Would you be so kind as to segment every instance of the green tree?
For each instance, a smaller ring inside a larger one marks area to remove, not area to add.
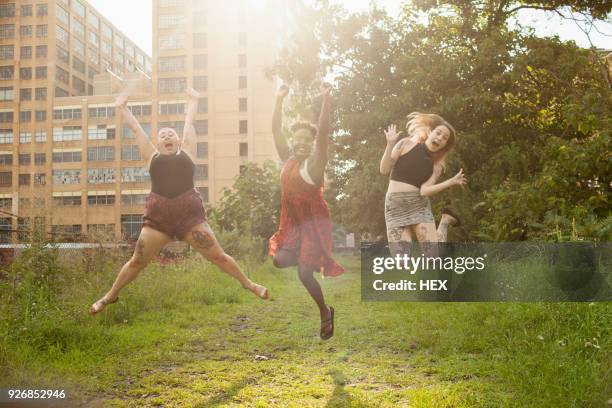
[[[287,80],[301,81],[299,88],[307,89],[312,78],[331,69],[336,73],[336,114],[335,152],[332,162],[328,195],[336,221],[357,232],[384,235],[383,205],[387,179],[378,173],[378,163],[384,147],[382,129],[390,123],[405,125],[405,115],[413,111],[436,112],[448,119],[459,131],[458,147],[449,159],[446,174],[450,174],[462,167],[469,176],[469,185],[464,189],[451,190],[433,198],[435,210],[447,204],[456,208],[462,217],[464,227],[455,232],[455,238],[466,240],[569,239],[606,239],[610,231],[610,115],[612,104],[605,60],[592,51],[579,48],[572,42],[562,42],[557,38],[538,38],[530,30],[509,25],[508,20],[520,7],[542,8],[543,3],[499,1],[423,1],[403,7],[400,17],[392,18],[375,6],[366,13],[349,14],[325,1],[317,3],[317,8],[303,13],[296,34],[297,41],[282,55],[273,71]],[[547,8],[567,7],[600,16],[611,11],[608,3],[558,1]]]

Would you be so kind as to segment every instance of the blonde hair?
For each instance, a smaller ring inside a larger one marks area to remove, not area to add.
[[[416,112],[412,112],[405,117],[408,119],[406,126],[406,130],[411,139],[417,143],[424,143],[429,133],[439,126],[445,126],[449,131],[449,137],[445,146],[437,152],[431,152],[430,154],[435,162],[440,162],[443,166],[446,157],[450,151],[456,145],[456,132],[453,126],[447,121],[439,115],[435,114]]]

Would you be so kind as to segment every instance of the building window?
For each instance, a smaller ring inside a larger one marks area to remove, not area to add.
[[[52,174],[53,178],[53,184],[55,185],[78,184],[80,184],[81,170],[53,170]]]
[[[84,37],[85,33],[85,28],[83,24],[74,16],[72,18],[72,30],[73,34],[76,34],[81,37]],[[74,36],[73,38],[73,42],[75,40]]]
[[[19,174],[18,179],[19,186],[30,186],[31,182],[31,175],[29,174]]]
[[[248,104],[248,99],[246,98],[239,98],[239,112],[247,112]]]
[[[248,121],[246,120],[240,120],[239,123],[239,132],[240,134],[244,134],[248,133]]]
[[[199,164],[195,166],[195,170],[194,179],[196,180],[200,180],[200,181],[209,179],[208,178],[208,165],[206,164]]]
[[[194,124],[194,126],[198,135],[207,135],[208,133],[208,120],[196,120]]]
[[[112,28],[107,24],[103,21],[102,20],[101,27],[101,31],[103,36],[109,39],[112,39]]]
[[[68,32],[58,25],[56,25],[56,38],[59,42],[60,41],[66,45],[68,45],[69,41],[69,36]]]
[[[81,2],[80,0],[72,0],[71,4],[72,8],[72,9],[75,13],[76,14],[82,18],[85,18],[85,7]]]
[[[149,182],[150,180],[148,169],[141,167],[126,167],[121,169],[121,182]]]
[[[242,142],[239,145],[239,153],[240,157],[247,157],[248,155],[248,143]]]
[[[32,139],[32,133],[30,132],[20,132],[20,143],[22,144],[26,144],[31,143]]]
[[[139,149],[138,145],[123,145],[121,148],[121,159],[122,161],[129,160],[143,160],[142,156]]]
[[[13,155],[9,153],[10,154],[0,154],[0,165],[12,165],[13,163]]]
[[[65,126],[62,128],[53,128],[53,141],[55,142],[68,141],[81,140],[81,126]]]
[[[208,98],[199,98],[198,103],[197,113],[208,113]]]
[[[47,56],[47,45],[40,45],[36,46],[36,58],[46,58]]]
[[[47,67],[45,66],[39,66],[35,68],[35,73],[36,79],[42,79],[47,78]]]
[[[58,98],[63,97],[67,97],[69,96],[69,92],[59,87],[55,87],[54,92],[54,97]]]
[[[202,197],[203,202],[207,203],[209,200],[209,194],[208,187],[197,187],[197,189],[200,193]]]
[[[56,108],[53,112],[53,120],[74,120],[81,119],[82,110],[79,108]]]
[[[88,205],[114,205],[115,201],[115,195],[88,195]]]
[[[62,48],[58,46],[56,52],[57,50],[57,56],[58,60],[66,64],[67,66],[69,63],[70,56],[69,52]]]
[[[159,82],[159,93],[177,93],[181,92],[186,88],[187,84],[185,76],[180,78],[167,78],[159,79],[158,84]]]
[[[159,57],[159,70],[162,72],[170,72],[181,71],[185,70],[185,57],[181,56],[176,57],[175,56],[171,57]]]
[[[115,168],[95,168],[93,169],[88,169],[88,178],[87,182],[90,184],[110,184],[115,183]]]
[[[0,39],[13,39],[15,36],[15,24],[0,24]]]
[[[24,89],[20,89],[20,100],[23,101],[28,101],[32,99],[32,89],[30,88],[22,88]]]
[[[128,108],[134,116],[150,116],[152,111],[152,108],[150,104],[146,104],[148,105],[128,105]]]
[[[239,78],[238,85],[239,89],[243,89],[247,88],[247,77],[245,76],[239,76]]]
[[[46,38],[48,33],[48,28],[46,24],[44,25],[37,25],[36,28],[36,37],[39,38]]]
[[[197,158],[202,158],[204,159],[208,157],[208,142],[198,142],[197,145]]]
[[[15,13],[16,11],[15,7],[15,3],[1,3],[0,6],[0,18],[13,17],[15,17]]]
[[[12,222],[11,218],[0,218],[0,232],[0,242],[3,243],[9,243],[10,241],[11,234],[8,230],[12,229]]]
[[[205,33],[193,33],[193,47],[196,48],[206,48],[207,46],[207,34]]]
[[[53,197],[53,204],[56,206],[80,206],[81,204],[81,196],[79,195],[77,196],[59,196]]]
[[[35,120],[38,122],[42,122],[46,121],[47,113],[47,111],[45,110],[36,110],[35,113]]]
[[[15,58],[14,57],[14,45],[0,45],[0,60],[11,59]],[[31,46],[30,49],[31,51]]]
[[[42,165],[46,164],[46,153],[35,153],[35,165]]]
[[[79,72],[85,74],[85,70],[86,66],[84,62],[78,58],[77,58],[73,56],[72,63],[72,67]]]
[[[23,67],[25,68],[20,68],[20,79],[23,80],[31,80],[32,78],[32,68],[30,67]]]
[[[162,50],[180,49],[185,48],[185,34],[171,34],[169,35],[159,35],[159,48]]]
[[[158,110],[160,115],[169,115],[184,114],[185,112],[185,104],[183,103],[168,103],[160,102],[158,106]]]
[[[121,222],[122,232],[123,236],[129,239],[138,237],[142,228],[142,224],[143,222],[142,218],[142,214],[128,214],[124,215],[121,215]]]
[[[242,54],[238,55],[238,64],[239,68],[245,68],[247,65],[247,58],[246,54]]]
[[[193,87],[198,91],[207,91],[208,89],[208,77],[206,76],[194,76],[193,79]]]
[[[9,211],[12,207],[12,198],[0,198],[0,208],[5,209],[9,209]]]
[[[12,186],[12,172],[0,172],[0,187],[8,187]]]
[[[56,2],[55,14],[58,20],[63,23],[67,26],[69,26],[69,13],[57,3]]]
[[[88,109],[88,116],[91,118],[101,118],[114,117],[115,115],[115,107],[94,107]]]
[[[77,224],[72,225],[52,225],[52,234],[54,234],[56,240],[67,242],[75,242],[81,240],[79,236],[81,233],[81,225]]]
[[[105,125],[99,125],[97,126],[90,126],[88,129],[88,140],[115,140],[115,127],[108,127]]]
[[[46,173],[35,173],[34,176],[34,185],[38,186],[42,186],[46,185]]]
[[[58,66],[56,66],[56,80],[60,81],[66,84],[67,86],[69,83],[69,79],[70,77],[68,72]]]
[[[20,7],[21,11],[20,13],[22,17],[31,16],[33,15],[33,6],[31,5],[21,5]]]
[[[158,21],[158,28],[166,29],[167,28],[173,28],[181,26],[185,24],[185,16],[181,14],[159,14]]]
[[[31,38],[33,34],[32,25],[24,25],[20,26],[20,36],[22,39],[27,38]]]
[[[31,59],[32,57],[32,46],[22,46],[20,49],[20,58],[23,59]]]
[[[46,100],[47,98],[47,88],[35,88],[35,99],[38,100]]]
[[[0,80],[12,80],[14,75],[14,66],[0,66]]]
[[[37,11],[36,15],[40,17],[43,16],[47,16],[48,14],[48,5],[46,4],[37,4],[36,7]]]
[[[58,152],[54,151],[52,154],[52,163],[64,163],[81,162],[82,158],[81,151],[76,151]]]
[[[32,111],[21,111],[20,114],[20,122],[24,122],[26,123],[31,122],[32,118]]]
[[[114,235],[115,228],[115,224],[88,224],[87,229],[88,233],[91,234],[97,235],[98,234],[110,235]]]
[[[13,142],[13,136],[12,129],[0,129],[0,144],[12,144]]]
[[[113,195],[89,195],[88,198],[88,205],[113,205],[115,202],[115,196]]]
[[[19,165],[26,166],[31,164],[31,154],[29,153],[22,153],[24,154],[19,154]]]
[[[122,139],[135,139],[135,135],[132,131],[130,127],[124,124],[122,127]],[[151,124],[149,123],[142,123],[140,124],[145,134],[150,137],[148,138],[150,139],[151,128]]]
[[[73,88],[79,92],[80,94],[84,94],[85,92],[85,82],[77,77],[73,75],[72,78]]]
[[[122,194],[121,197],[121,204],[124,205],[143,205],[145,204],[147,195],[145,194]]]
[[[208,63],[208,55],[206,54],[200,54],[198,55],[194,55],[193,58],[193,68],[196,69],[207,69]]]
[[[115,147],[111,146],[99,146],[95,147],[88,147],[88,161],[113,161],[115,158]]]
[[[35,142],[38,143],[42,143],[46,142],[46,131],[36,131],[35,136]]]
[[[9,112],[0,112],[0,122],[3,123],[12,123],[13,121],[13,112],[11,111],[7,111]]]
[[[87,23],[94,27],[97,31],[99,28],[99,20],[98,16],[91,12],[91,8],[87,14]]]
[[[13,99],[13,87],[0,87],[0,101],[12,101]]]

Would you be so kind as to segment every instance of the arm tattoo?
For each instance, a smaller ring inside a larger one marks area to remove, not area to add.
[[[209,249],[214,246],[214,238],[208,232],[196,230],[192,231],[192,235],[197,246],[201,248],[202,249]]]

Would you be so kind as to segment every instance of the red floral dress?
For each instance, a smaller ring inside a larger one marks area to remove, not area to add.
[[[323,187],[318,187],[305,182],[299,172],[301,162],[291,157],[285,164],[281,173],[281,209],[279,230],[269,239],[269,254],[273,256],[280,249],[289,250],[298,254],[298,263],[322,272],[326,276],[338,276],[344,272],[344,268],[335,261],[332,256],[332,223],[329,209],[323,197]]]

